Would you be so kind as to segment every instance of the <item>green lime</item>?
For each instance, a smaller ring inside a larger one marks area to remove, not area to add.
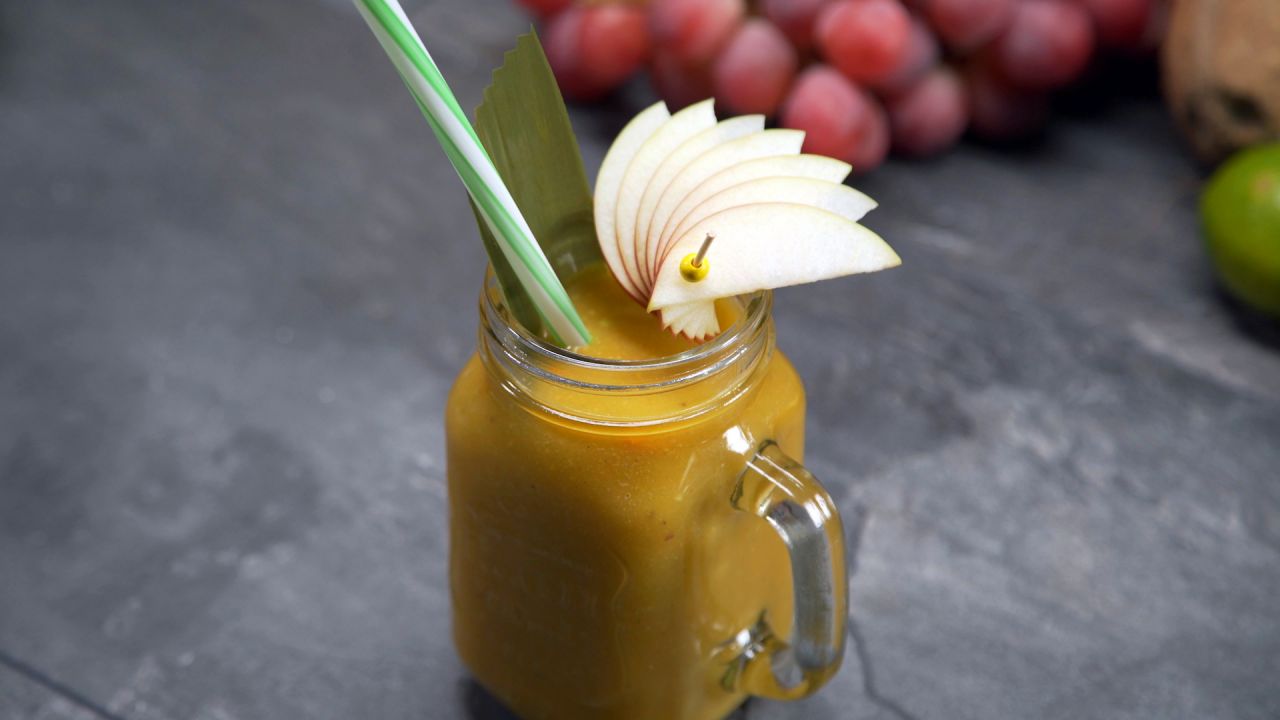
[[[1200,213],[1208,251],[1223,285],[1237,298],[1266,313],[1280,316],[1280,143],[1253,147],[1239,152],[1220,167],[1211,177],[1201,198]]]

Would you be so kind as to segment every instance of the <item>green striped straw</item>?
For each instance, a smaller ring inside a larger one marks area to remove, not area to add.
[[[547,259],[455,97],[397,0],[354,0],[356,6],[401,76],[476,205],[520,283],[557,343],[570,347],[589,344],[590,335]]]

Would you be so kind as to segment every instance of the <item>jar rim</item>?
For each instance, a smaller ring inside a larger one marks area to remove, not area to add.
[[[487,272],[480,300],[482,346],[486,344],[490,355],[499,354],[502,366],[514,365],[524,372],[532,373],[542,381],[594,392],[615,392],[633,394],[664,391],[717,374],[743,360],[752,360],[769,351],[770,325],[772,293],[766,290],[739,296],[744,312],[725,330],[706,342],[673,355],[641,360],[620,360],[595,357],[557,346],[531,333],[507,313],[497,278],[490,267]],[[568,377],[554,370],[557,366],[579,372],[585,371],[594,381]]]

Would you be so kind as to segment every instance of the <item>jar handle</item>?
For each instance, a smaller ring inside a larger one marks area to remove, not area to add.
[[[763,614],[754,627],[745,629],[722,647],[719,655],[729,663],[723,681],[728,689],[768,698],[784,700],[801,698],[817,691],[838,669],[843,659],[848,586],[842,525],[832,498],[808,470],[784,453],[774,441],[767,441],[758,449],[739,478],[731,499],[734,508],[762,518],[776,531],[788,549],[794,588],[794,623],[790,643],[776,636]]]

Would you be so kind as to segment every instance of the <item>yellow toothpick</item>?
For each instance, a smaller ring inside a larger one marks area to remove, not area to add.
[[[705,278],[709,272],[709,262],[704,261],[706,254],[715,237],[715,233],[708,233],[697,253],[690,253],[683,258],[680,264],[680,273],[687,282],[694,283],[699,282]]]

